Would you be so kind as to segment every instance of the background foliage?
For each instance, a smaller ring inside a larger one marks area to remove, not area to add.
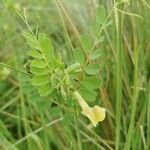
[[[0,3],[0,149],[8,150],[19,149],[27,149],[32,150],[37,149],[41,150],[58,149],[121,149],[129,149],[138,150],[150,148],[150,86],[149,82],[150,72],[150,47],[149,43],[150,35],[150,24],[149,20],[150,16],[150,5],[148,0],[119,1],[103,0],[98,1],[94,0],[68,0],[47,0],[38,1],[34,0],[23,1],[13,0],[1,0]],[[105,107],[107,111],[106,119],[95,128],[89,125],[90,121],[81,114],[81,109],[76,102],[71,92],[77,89],[90,106],[98,105]],[[54,58],[49,59],[52,55]],[[48,66],[47,70],[44,65]],[[41,51],[34,51],[38,49]]]

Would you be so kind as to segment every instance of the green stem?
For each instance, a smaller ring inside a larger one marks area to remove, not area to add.
[[[63,26],[66,37],[68,41],[68,43],[70,46],[71,50],[69,51],[70,57],[73,57],[73,49],[74,49],[70,38],[65,24],[62,14],[58,5],[59,2],[56,0],[55,1],[56,7],[58,11],[58,13],[62,22],[62,26]]]
[[[128,132],[126,139],[125,147],[124,148],[125,150],[129,150],[131,146],[129,145],[131,145],[131,141],[133,133],[135,121],[136,108],[138,93],[138,52],[136,48],[135,47],[134,54],[134,61],[135,59],[134,64],[134,85],[133,96],[131,106],[131,115],[129,127]]]
[[[75,114],[74,121],[75,119],[76,132],[77,136],[78,148],[80,150],[82,150],[82,146],[81,141],[80,131],[78,121],[77,110],[77,106],[75,104],[74,108]]]
[[[148,124],[147,131],[147,147],[150,148],[150,139],[149,141],[150,137],[150,82],[149,80],[148,91],[149,89],[148,94],[148,99],[147,112],[147,126]]]
[[[122,43],[121,45],[122,41],[122,37],[121,32],[122,34],[121,27],[121,23],[118,23],[122,21],[121,18],[120,14],[118,14],[117,10],[117,6],[116,6],[117,4],[115,0],[114,1],[114,7],[115,5],[114,10],[115,15],[116,29],[117,33],[116,34],[117,50],[116,68],[116,83],[117,87],[116,96],[116,134],[115,149],[118,150],[119,150],[120,140],[120,136],[121,120],[121,113],[122,97]]]
[[[32,75],[19,69],[5,63],[1,62],[0,61],[0,66],[2,66],[6,67],[10,69],[12,69],[20,73],[25,74],[30,76]]]

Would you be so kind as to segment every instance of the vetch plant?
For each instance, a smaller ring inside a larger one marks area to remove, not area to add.
[[[53,149],[60,150],[64,149],[75,150],[118,150],[122,149],[143,150],[150,149],[150,65],[150,46],[149,42],[150,36],[150,24],[149,20],[150,16],[150,5],[148,0],[135,1],[117,0],[112,1],[80,0],[58,0],[40,1],[32,0],[28,1],[22,0],[18,2],[20,9],[14,9],[16,1],[3,0],[0,6],[1,17],[0,59],[0,149],[6,149],[49,150]],[[23,32],[24,37],[18,33]],[[99,6],[98,4],[104,4]]]
[[[91,26],[91,35],[87,33],[81,35],[80,41],[82,48],[78,47],[74,49],[74,63],[66,67],[66,66],[59,54],[56,58],[54,51],[54,49],[50,40],[44,33],[39,33],[37,37],[33,33],[25,33],[24,35],[28,43],[31,48],[32,49],[28,51],[28,55],[32,58],[30,62],[30,71],[33,75],[32,79],[32,83],[37,90],[40,96],[49,96],[53,97],[51,93],[59,92],[65,99],[68,97],[73,97],[74,94],[76,99],[77,99],[82,109],[82,114],[89,118],[94,127],[96,127],[98,123],[104,120],[105,116],[105,108],[102,108],[96,105],[93,107],[89,107],[85,100],[89,101],[94,103],[97,97],[97,89],[100,88],[101,84],[100,80],[98,76],[100,70],[100,66],[97,62],[96,59],[102,56],[103,51],[98,48],[99,40],[102,37],[101,34],[107,22],[105,7],[101,6],[97,8],[96,20]]]
[[[47,96],[51,94],[54,90],[59,90],[63,97],[64,96],[70,95],[75,89],[76,82],[74,83],[75,78],[73,78],[72,74],[74,73],[75,74],[81,72],[81,65],[77,62],[71,65],[66,68],[61,58],[60,57],[56,58],[54,54],[54,51],[50,41],[49,38],[47,38],[45,34],[39,34],[39,36],[37,40],[34,36],[34,35],[27,33],[28,34],[24,34],[24,35],[27,39],[28,44],[34,49],[30,50],[29,49],[28,55],[32,57],[32,59],[30,65],[30,71],[33,75],[32,79],[32,83],[37,89],[40,96]],[[103,121],[105,117],[105,109],[98,106],[90,107],[88,105],[78,92],[74,92],[75,97],[78,101],[82,109],[82,114],[89,118],[94,127],[96,127],[98,123],[99,122]],[[81,85],[84,87],[88,87],[87,90],[83,88],[84,92],[88,92],[90,90],[94,92],[95,93],[93,90],[98,88],[100,85],[99,78],[92,76],[97,74],[99,69],[98,67],[95,69],[94,65],[98,66],[96,64],[89,64],[85,70],[87,74],[92,75],[86,77],[82,80]],[[35,45],[32,43],[36,43]]]

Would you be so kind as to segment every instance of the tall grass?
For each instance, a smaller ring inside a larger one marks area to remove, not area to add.
[[[2,0],[0,3],[0,149],[4,150],[23,149],[33,150],[37,149],[41,150],[66,149],[82,150],[86,149],[119,150],[123,149],[127,150],[131,149],[136,150],[150,149],[150,80],[150,46],[149,42],[150,36],[150,4],[148,0],[119,1],[103,0],[99,1],[95,0],[78,0],[74,1],[60,0],[43,0],[39,1],[33,0],[26,1],[10,0]],[[101,87],[97,90],[98,96],[94,102],[89,102],[89,106],[99,105],[105,107],[107,111],[106,119],[95,128],[88,124],[91,122],[81,114],[81,110],[70,97],[65,98],[57,92],[53,97],[42,98],[38,94],[36,90],[32,85],[30,81],[31,74],[29,72],[29,68],[27,52],[29,48],[22,34],[31,30],[36,35],[40,32],[45,32],[52,41],[56,55],[61,55],[67,67],[73,62],[73,51],[75,47],[81,47],[80,38],[81,34],[86,33],[90,33],[90,26],[95,18],[96,9],[97,5],[104,5],[107,11],[108,20],[112,22],[108,27],[100,31],[100,35],[103,35],[99,44],[95,48],[103,50],[103,54],[96,62],[100,64],[101,68],[98,77],[101,82]],[[28,94],[33,91],[32,95]]]

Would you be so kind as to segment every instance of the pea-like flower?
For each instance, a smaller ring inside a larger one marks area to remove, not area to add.
[[[99,124],[97,123],[100,122],[104,120],[105,119],[105,115],[106,109],[102,107],[100,107],[97,105],[93,107],[89,107],[89,106],[77,91],[75,93],[74,91],[75,97],[79,103],[80,107],[81,105],[82,110],[82,114],[89,118],[94,127],[95,127]]]

